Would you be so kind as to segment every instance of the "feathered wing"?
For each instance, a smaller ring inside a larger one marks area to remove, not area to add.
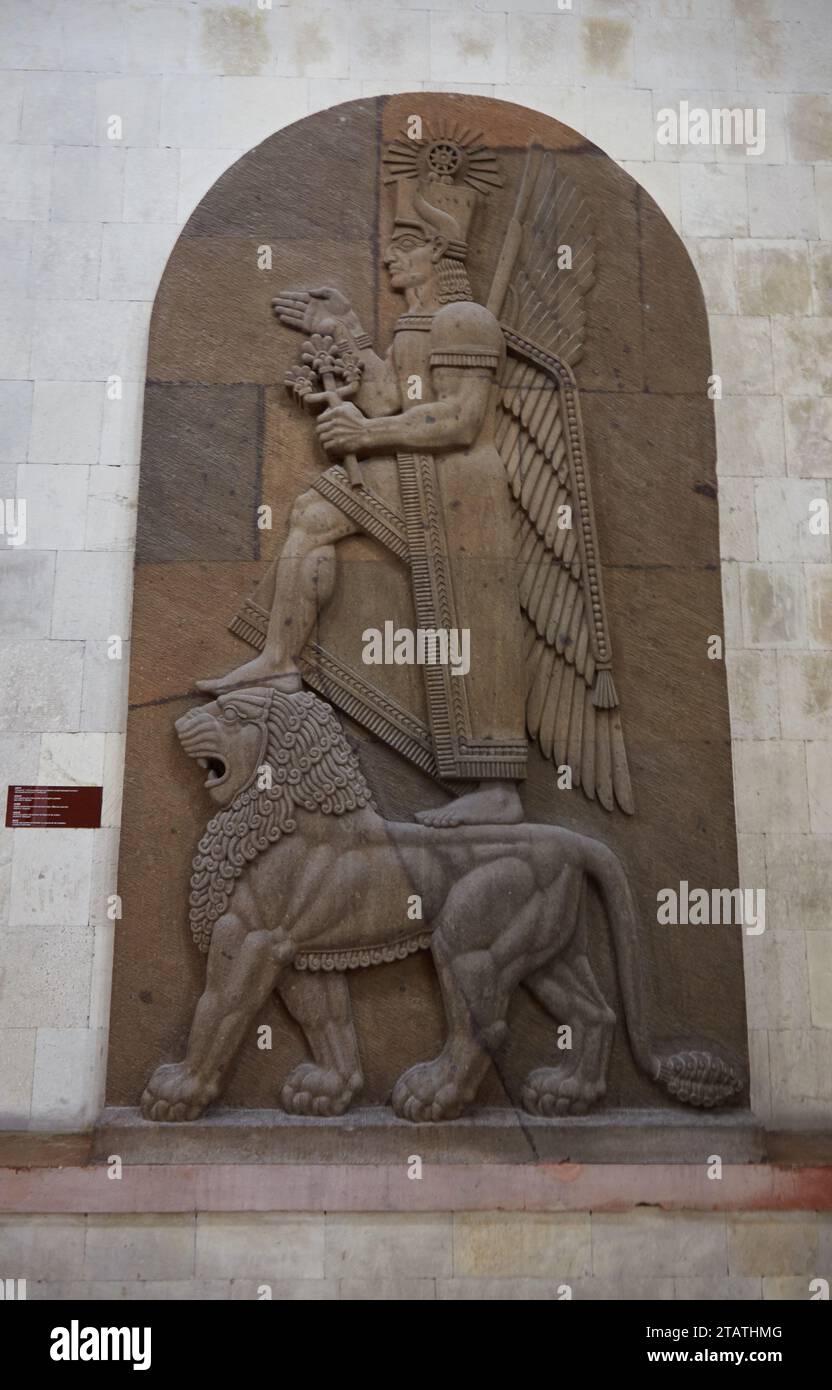
[[[521,606],[526,618],[527,728],[546,758],[571,768],[572,782],[610,811],[617,805],[629,814],[634,808],[617,694],[615,688],[589,479],[584,454],[578,394],[570,367],[583,349],[585,313],[583,300],[594,276],[594,247],[587,211],[575,188],[544,161],[538,171],[525,214],[505,298],[504,330],[509,349],[501,389],[496,443],[505,464],[516,509],[516,538]],[[558,268],[556,246],[571,246],[572,270]]]
[[[518,334],[572,367],[580,358],[584,348],[586,315],[585,298],[595,280],[595,246],[590,212],[581,194],[569,178],[559,173],[554,159],[550,154],[541,161],[520,229],[519,249],[503,303],[503,317]]]

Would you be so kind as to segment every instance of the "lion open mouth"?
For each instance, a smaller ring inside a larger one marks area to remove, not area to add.
[[[229,775],[229,769],[225,757],[216,750],[217,739],[214,720],[201,709],[190,713],[176,721],[175,728],[184,752],[209,774],[203,785],[208,789],[214,789],[223,783]]]
[[[221,757],[211,756],[201,756],[196,758],[198,765],[210,773],[203,784],[207,788],[212,788],[223,782],[227,775],[227,767],[225,762]]]

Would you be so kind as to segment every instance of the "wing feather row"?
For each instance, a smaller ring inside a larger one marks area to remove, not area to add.
[[[503,378],[496,438],[516,508],[516,549],[520,602],[527,621],[527,726],[546,758],[571,768],[572,782],[607,808],[634,809],[603,613],[600,570],[585,461],[578,476],[575,461],[577,408],[572,400],[568,437],[561,387],[564,372],[582,356],[586,331],[585,300],[595,278],[594,235],[590,210],[577,186],[559,170],[557,156],[551,152],[527,166],[533,182],[527,198],[521,185],[516,216],[521,223],[505,290],[498,296],[511,334]]]
[[[502,384],[496,439],[516,507],[515,539],[520,603],[528,624],[526,646],[527,695],[526,718],[529,735],[538,741],[542,754],[560,767],[569,765],[573,785],[582,787],[586,795],[611,810],[617,805],[631,813],[633,804],[619,709],[599,702],[596,689],[597,664],[588,607],[591,602],[579,539],[581,520],[579,499],[574,492],[558,382],[532,362],[509,356]]]
[[[549,152],[541,162],[526,215],[520,252],[508,289],[509,317],[517,332],[573,366],[582,356],[586,327],[585,297],[595,280],[595,248],[592,215],[582,195],[569,177],[559,172],[555,156]]]

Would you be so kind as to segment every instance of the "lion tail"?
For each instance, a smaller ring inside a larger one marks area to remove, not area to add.
[[[627,877],[617,856],[606,847],[593,845],[591,869],[609,920],[614,943],[628,1036],[635,1059],[640,1068],[676,1100],[697,1107],[710,1108],[730,1103],[743,1089],[745,1080],[741,1067],[705,1042],[688,1045],[659,1045],[651,1041],[647,1024],[652,997],[649,968],[644,964],[644,942],[639,937],[636,907]]]
[[[687,1049],[656,1054],[654,1079],[675,1099],[693,1106],[709,1108],[727,1104],[741,1092],[745,1081],[736,1066],[707,1049]]]

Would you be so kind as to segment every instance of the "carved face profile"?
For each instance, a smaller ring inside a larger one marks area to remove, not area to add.
[[[390,274],[392,287],[398,290],[416,287],[429,281],[434,273],[433,266],[451,253],[456,260],[464,261],[465,247],[459,222],[453,215],[429,202],[417,191],[411,190],[406,216],[396,216],[393,235],[383,258]]]
[[[444,246],[440,237],[434,237],[429,241],[414,228],[399,228],[394,233],[383,257],[383,262],[389,273],[391,285],[394,290],[401,291],[428,283],[434,274],[434,266],[444,252]]]

